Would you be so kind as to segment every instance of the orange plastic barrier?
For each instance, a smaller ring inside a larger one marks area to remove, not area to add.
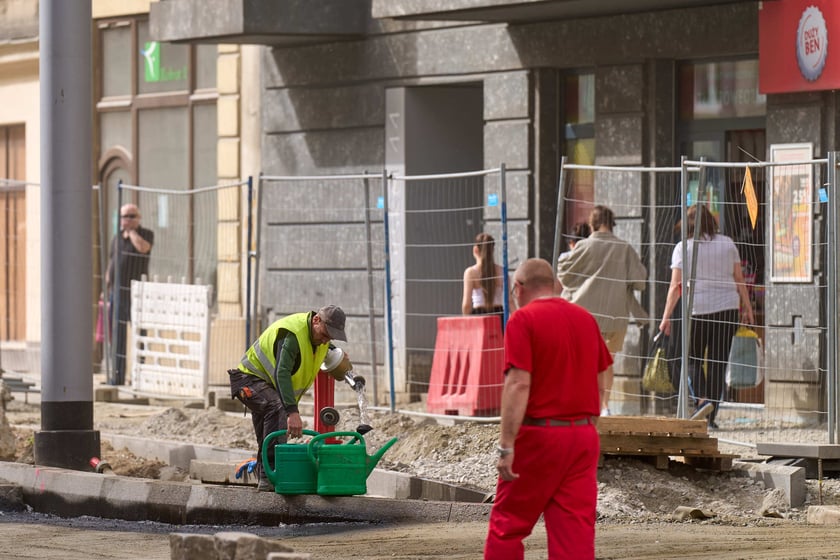
[[[427,411],[432,413],[469,416],[494,416],[500,413],[502,387],[503,383],[504,348],[500,320],[497,315],[474,315],[476,316],[443,317],[437,318],[437,333],[427,400]]]

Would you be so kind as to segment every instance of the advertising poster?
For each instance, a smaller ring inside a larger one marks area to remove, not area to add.
[[[771,282],[812,282],[813,230],[813,164],[804,163],[813,159],[813,145],[809,144],[775,144],[770,146],[770,162],[789,164],[770,167],[770,232]]]

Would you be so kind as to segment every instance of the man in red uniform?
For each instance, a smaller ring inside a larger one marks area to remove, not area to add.
[[[529,535],[542,513],[547,531],[549,559],[594,560],[597,489],[597,466],[600,444],[596,425],[603,391],[604,372],[613,362],[595,319],[586,310],[557,296],[553,272],[548,262],[541,259],[528,259],[519,266],[514,276],[512,288],[519,307],[510,318],[505,331],[505,381],[502,395],[498,469],[499,479],[484,552],[484,559],[514,560],[524,558],[523,539]]]

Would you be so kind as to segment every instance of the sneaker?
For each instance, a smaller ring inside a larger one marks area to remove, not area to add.
[[[611,416],[610,408],[606,407],[601,410],[600,415],[602,417],[607,416]]]
[[[275,490],[274,486],[270,482],[266,477],[260,477],[257,487],[257,492],[274,492]]]

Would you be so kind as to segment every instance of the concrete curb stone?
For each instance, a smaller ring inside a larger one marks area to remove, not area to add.
[[[739,471],[754,480],[760,481],[769,489],[778,488],[784,491],[788,507],[799,507],[805,503],[806,495],[806,477],[804,468],[763,463],[756,463],[745,461],[734,461],[732,470]]]
[[[314,495],[286,496],[265,492],[258,492],[253,488],[217,486],[186,482],[168,482],[83,472],[0,461],[0,479],[20,486],[23,502],[37,511],[70,517],[85,515],[134,521],[145,520],[176,524],[236,524],[269,525],[320,522],[436,522],[487,521],[491,504],[392,499],[363,496],[333,497]]]

